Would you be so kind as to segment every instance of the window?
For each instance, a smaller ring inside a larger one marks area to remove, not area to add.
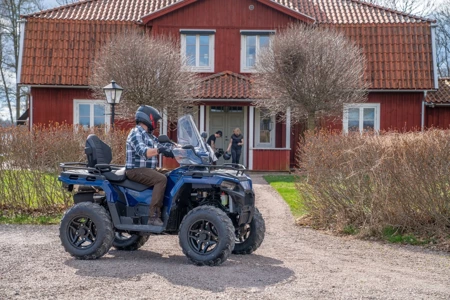
[[[257,59],[259,53],[264,49],[270,47],[270,35],[274,33],[273,31],[264,32],[246,31],[241,31],[241,72],[254,72]]]
[[[109,108],[103,100],[74,100],[74,125],[80,125],[86,128],[109,125],[110,121],[109,112]]]
[[[379,131],[380,125],[380,104],[345,104],[344,107],[344,132],[355,131],[361,132],[374,130],[375,131]]]
[[[226,109],[222,106],[211,106],[210,109],[211,112],[224,112],[225,110]]]
[[[255,125],[256,133],[256,147],[267,148],[274,147],[275,135],[275,120],[274,116],[270,116],[268,110],[264,109],[256,109],[255,119],[256,123]]]
[[[243,111],[243,107],[241,106],[232,106],[228,108],[228,112],[233,113],[242,113]]]
[[[186,58],[186,64],[188,68],[193,71],[204,72],[214,72],[214,31],[208,30],[181,30],[181,39],[182,53]]]

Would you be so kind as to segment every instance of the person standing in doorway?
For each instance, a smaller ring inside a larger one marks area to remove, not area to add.
[[[216,151],[216,138],[218,138],[222,137],[222,131],[218,130],[215,134],[213,134],[208,138],[207,143],[212,149],[215,153]]]
[[[229,144],[227,150],[227,152],[229,152],[231,148],[232,162],[234,164],[239,164],[242,148],[242,146],[244,143],[243,137],[239,128],[235,128],[232,135],[231,136]]]

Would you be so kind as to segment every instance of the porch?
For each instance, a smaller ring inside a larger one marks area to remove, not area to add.
[[[218,131],[222,131],[222,137],[216,139],[216,149],[222,149],[226,151],[230,141],[230,137],[235,128],[240,128],[244,139],[244,143],[241,156],[240,161],[247,169],[254,171],[289,171],[291,163],[291,134],[290,113],[289,108],[286,112],[285,121],[281,121],[274,116],[268,117],[260,109],[253,106],[247,101],[205,101],[192,109],[192,113],[197,126],[200,132],[206,132],[208,137]],[[167,120],[165,117],[162,121],[161,133],[169,135],[170,139],[176,140],[176,131],[169,130]],[[169,168],[179,167],[175,160],[164,158],[162,166]],[[229,163],[220,157],[218,164]]]

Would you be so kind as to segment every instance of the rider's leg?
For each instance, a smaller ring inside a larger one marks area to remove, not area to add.
[[[161,212],[161,208],[163,204],[163,199],[167,180],[166,176],[153,169],[147,168],[135,168],[127,171],[126,176],[131,180],[145,185],[150,187],[153,186],[152,198],[150,205],[150,213],[149,224],[158,226],[162,226],[164,224],[160,218]]]

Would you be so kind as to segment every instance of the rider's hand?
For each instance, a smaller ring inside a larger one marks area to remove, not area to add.
[[[169,149],[165,147],[161,147],[159,148],[158,149],[158,154],[161,154],[166,157],[174,158],[173,152]]]

